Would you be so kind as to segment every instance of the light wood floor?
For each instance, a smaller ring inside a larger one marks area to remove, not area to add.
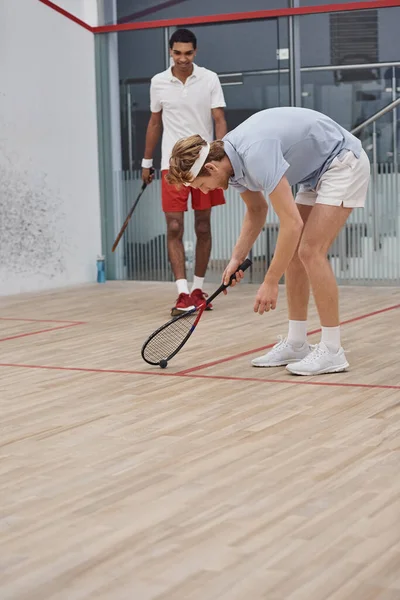
[[[400,294],[396,288],[341,288],[343,344],[351,365],[347,373],[310,378],[293,377],[283,368],[254,370],[248,362],[286,333],[285,289],[281,289],[278,310],[262,317],[251,312],[257,286],[243,284],[217,299],[213,313],[206,313],[193,338],[165,371],[148,366],[140,357],[141,344],[150,332],[168,319],[175,294],[174,284],[115,282],[60,291],[1,298],[0,339],[0,600],[400,600]],[[311,306],[309,330],[319,329],[315,311]],[[311,343],[319,340],[319,333],[310,336]]]

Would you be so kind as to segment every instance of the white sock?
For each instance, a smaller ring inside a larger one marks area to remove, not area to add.
[[[186,279],[179,279],[175,281],[178,289],[178,294],[184,293],[185,294],[189,294],[189,292],[188,283]]]
[[[322,341],[331,352],[337,353],[341,346],[340,330],[340,326],[335,327],[322,327],[321,343]]]
[[[204,277],[199,277],[195,275],[194,276],[193,283],[192,285],[191,292],[193,292],[193,290],[198,289],[202,290],[202,289],[204,282]]]
[[[303,321],[289,320],[289,327],[287,339],[288,343],[297,348],[302,347],[307,340],[307,321]]]

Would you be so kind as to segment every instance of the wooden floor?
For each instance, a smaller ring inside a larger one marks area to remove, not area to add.
[[[291,376],[284,368],[254,369],[249,361],[286,333],[286,304],[282,288],[277,311],[260,317],[251,311],[257,286],[243,284],[216,300],[214,312],[206,314],[189,344],[163,371],[141,361],[140,345],[152,330],[167,320],[176,292],[173,284],[115,282],[54,292],[3,298],[0,325],[0,406],[0,600],[400,600],[400,291],[389,288],[341,288],[343,342],[351,367],[346,373],[309,378]],[[309,329],[318,330],[318,320],[312,306]],[[319,341],[319,333],[312,334],[309,341]]]

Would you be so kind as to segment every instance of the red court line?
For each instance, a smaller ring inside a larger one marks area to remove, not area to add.
[[[196,371],[227,362],[265,350],[272,347],[276,343],[272,343],[268,345],[233,355],[214,361],[183,370],[177,373],[180,375],[185,375]],[[341,325],[352,323],[380,314],[400,308],[400,303],[389,307],[351,318],[341,322]],[[311,335],[321,332],[320,328],[307,332],[307,335]]]
[[[384,8],[400,6],[400,0],[370,0],[358,2],[349,2],[345,4],[337,4],[339,3],[311,6],[304,6],[292,8],[273,9],[247,12],[207,15],[208,16],[189,17],[119,24],[94,27],[91,29],[95,33],[105,33],[134,30],[158,28],[173,26],[184,26],[241,21],[247,21],[301,15],[351,11],[358,10]]]
[[[42,3],[77,24],[89,31],[93,33],[95,29],[89,25],[85,22],[80,19],[69,12],[58,6],[54,3],[49,0],[38,0]]]
[[[84,322],[73,321],[67,320],[61,320],[39,319],[32,319],[18,318],[4,317],[0,317],[0,320],[11,321],[31,322],[46,323],[65,323],[72,324],[76,325],[85,324]]]
[[[369,389],[400,389],[400,385],[388,385],[372,384],[314,381],[302,380],[297,377],[290,379],[269,379],[245,377],[224,376],[202,375],[197,375],[177,373],[168,373],[164,371],[137,371],[131,370],[109,369],[74,367],[66,367],[4,363],[0,363],[0,367],[45,370],[53,370],[58,371],[103,374],[142,375],[172,377],[181,377],[189,379],[197,378],[215,380],[240,381],[248,381],[261,383],[307,385],[318,386],[347,387]]]
[[[63,329],[73,327],[75,326],[84,324],[85,323],[73,322],[75,323],[70,323],[65,325],[61,325],[57,327],[50,328],[26,333],[19,334],[3,338],[0,338],[0,342],[2,342],[20,338],[31,336]]]
[[[177,374],[158,370],[150,371],[141,371],[117,369],[95,368],[73,367],[66,367],[39,365],[4,363],[0,363],[0,367],[6,367],[21,368],[45,370],[68,371],[72,372],[95,373],[99,373],[139,375],[150,375],[175,377]]]
[[[312,381],[299,379],[296,375],[294,379],[269,379],[245,377],[225,376],[194,375],[189,374],[187,375],[180,375],[178,372],[177,375],[192,378],[213,379],[233,381],[247,381],[263,383],[274,383],[285,384],[306,385],[339,387],[350,387],[372,389],[396,389],[400,390],[400,385],[367,384],[357,383],[333,382]]]
[[[342,322],[341,321],[341,325],[356,322],[363,319],[380,314],[393,310],[399,309],[400,308],[400,304],[396,304],[386,308],[377,310],[360,316],[351,318]]]

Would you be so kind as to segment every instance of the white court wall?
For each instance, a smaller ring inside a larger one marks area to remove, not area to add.
[[[0,0],[0,296],[96,281],[96,257],[101,251],[101,237],[96,102],[94,35],[36,0]],[[82,0],[82,12],[87,10],[87,0]]]
[[[52,0],[54,4],[70,13],[92,27],[99,25],[98,18],[98,0]]]

